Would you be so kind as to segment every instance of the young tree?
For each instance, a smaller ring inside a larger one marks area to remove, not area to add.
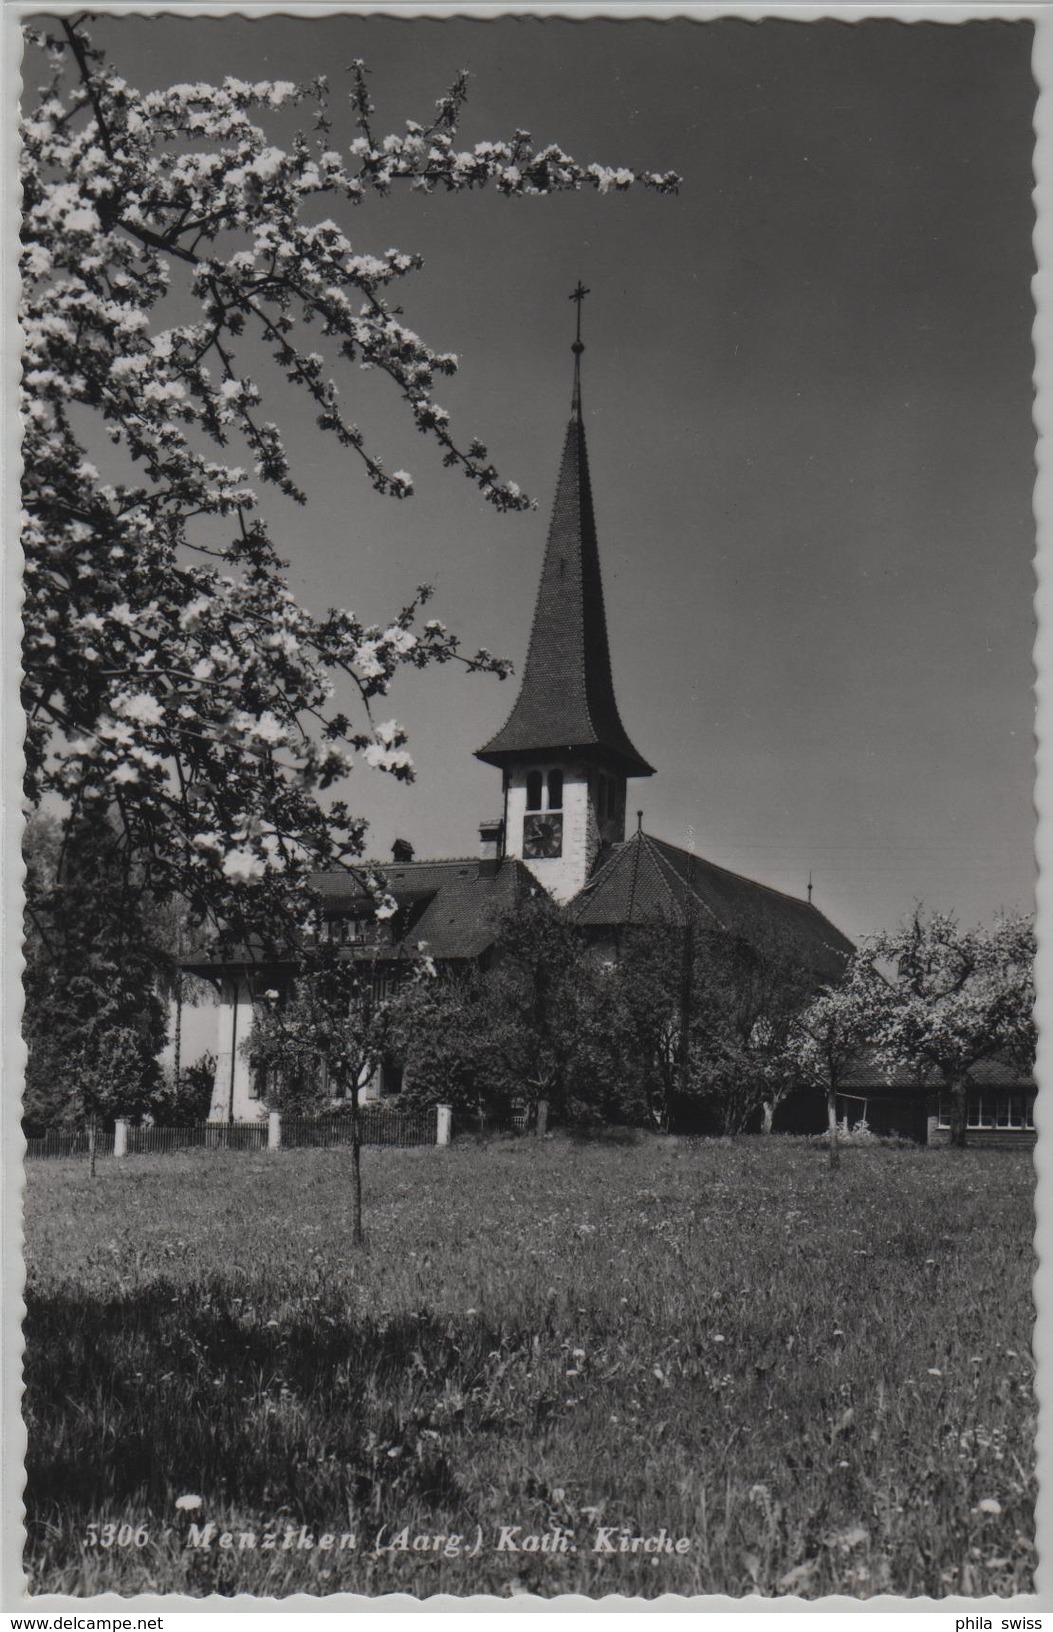
[[[379,1068],[391,1041],[391,999],[381,995],[377,957],[349,957],[330,944],[319,943],[304,950],[294,984],[285,1003],[274,989],[259,1006],[246,1050],[253,1065],[267,1074],[266,1102],[271,1108],[302,1113],[319,1108],[326,1100],[346,1100],[351,1128],[352,1240],[356,1246],[363,1242],[359,1095]]]
[[[78,1047],[68,1060],[69,1077],[73,1085],[73,1102],[78,1120],[86,1125],[88,1132],[90,1177],[95,1177],[97,1136],[100,1122],[114,1121],[117,1117],[139,1114],[147,1109],[159,1080],[156,1062],[147,1055],[142,1032],[134,1026],[116,1024],[104,1005],[100,1012],[98,1025],[88,1028]],[[95,994],[102,998],[102,992],[96,987]]]
[[[904,1065],[924,1079],[935,1077],[950,1097],[952,1106],[952,1143],[963,1148],[966,1142],[968,1076],[973,1067],[1000,1057],[1025,1070],[1033,1067],[1036,1041],[1034,970],[1035,932],[1031,918],[1005,915],[989,927],[963,930],[953,916],[935,912],[925,917],[920,907],[900,930],[875,937],[869,945],[870,957],[892,967],[881,1011],[878,1041],[889,1064]]]
[[[457,145],[468,88],[463,74],[426,119],[387,137],[376,131],[363,63],[349,69],[353,132],[335,133],[325,83],[193,83],[142,93],[106,63],[79,18],[62,17],[55,31],[26,30],[50,74],[22,127],[24,400],[25,679],[27,786],[31,802],[56,793],[74,814],[113,805],[142,890],[182,896],[198,918],[220,921],[233,939],[273,932],[275,918],[306,912],[302,887],[313,870],[351,863],[361,854],[363,825],[331,791],[358,757],[402,779],[413,775],[401,727],[373,716],[397,669],[461,660],[472,670],[506,671],[487,651],[462,659],[456,638],[434,619],[420,624],[423,589],[384,625],[366,626],[347,609],[314,617],[295,602],[259,503],[262,487],[304,499],[250,370],[254,344],[314,410],[319,434],[357,463],[378,492],[404,499],[414,487],[407,471],[388,472],[343,408],[335,375],[368,369],[392,382],[417,428],[502,511],[529,504],[515,484],[501,482],[483,444],[455,442],[433,384],[458,366],[411,330],[389,292],[422,264],[414,253],[365,251],[347,235],[352,210],[397,188],[457,193],[491,184],[509,197],[594,187],[674,189],[678,178],[577,163],[554,144],[537,150],[528,135]],[[303,106],[315,128],[281,143],[272,129],[289,105]],[[116,446],[108,471],[97,466],[106,438]]]
[[[786,1081],[820,1090],[826,1094],[830,1164],[835,1168],[839,1162],[836,1098],[847,1070],[859,1056],[860,1050],[880,1036],[887,989],[865,951],[853,958],[840,985],[824,988],[790,1024],[776,1066]]]

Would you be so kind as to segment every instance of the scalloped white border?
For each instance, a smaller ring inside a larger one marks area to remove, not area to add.
[[[17,266],[20,202],[15,170],[17,112],[20,92],[21,18],[34,13],[146,14],[165,11],[193,16],[321,16],[343,14],[489,19],[509,15],[574,19],[741,19],[930,21],[949,24],[993,18],[1034,23],[1033,71],[1039,90],[1035,119],[1035,364],[1036,488],[1036,766],[1040,1037],[1037,1080],[1053,1087],[1053,1045],[1047,1020],[1053,1017],[1053,940],[1043,933],[1053,911],[1053,727],[1053,675],[1045,658],[1053,616],[1053,572],[1042,567],[1053,546],[1053,197],[1053,12],[1044,5],[972,0],[959,4],[728,4],[566,3],[442,5],[393,0],[386,4],[209,4],[124,0],[91,6],[0,0],[0,310],[3,320],[0,360],[0,509],[3,543],[0,571],[0,1021],[0,1271],[3,1299],[0,1314],[0,1611],[17,1614],[269,1611],[281,1613],[384,1612],[534,1613],[675,1612],[832,1613],[933,1612],[990,1616],[1039,1610],[1053,1598],[1053,1290],[1049,1285],[1053,1224],[1053,1111],[1037,1103],[1036,1328],[1037,1389],[1040,1405],[1037,1593],[1010,1599],[877,1597],[862,1602],[839,1595],[819,1600],[664,1596],[655,1600],[567,1595],[552,1599],[389,1595],[378,1599],[343,1593],[322,1599],[304,1593],[278,1599],[104,1594],[88,1598],[23,1595],[21,1490],[26,1438],[20,1409],[22,1300],[21,1211],[23,1141],[18,1111],[24,1055],[20,1037],[20,945],[22,718],[19,702],[20,581]]]

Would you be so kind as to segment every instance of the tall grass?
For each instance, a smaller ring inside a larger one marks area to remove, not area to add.
[[[107,1166],[93,1185],[76,1162],[35,1164],[28,1177],[28,1567],[33,1592],[440,1592],[827,1594],[1007,1594],[1032,1590],[1032,1166],[1026,1154],[877,1149],[846,1150],[837,1174],[813,1146],[791,1139],[689,1142],[638,1137],[626,1143],[534,1140],[370,1153],[366,1171],[368,1250],[349,1250],[345,1152],[191,1153]],[[210,1520],[229,1532],[356,1533],[356,1550],[186,1548],[188,1525]],[[687,1552],[660,1555],[594,1552],[598,1526],[691,1540]],[[380,1527],[414,1537],[461,1534],[478,1553],[375,1549]],[[497,1551],[501,1525],[521,1525],[519,1537],[574,1533],[564,1552]],[[86,1546],[89,1521],[145,1526],[142,1548]],[[176,1510],[185,1494],[201,1496],[200,1511]]]

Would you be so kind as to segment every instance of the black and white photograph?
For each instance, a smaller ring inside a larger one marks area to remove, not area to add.
[[[1029,14],[636,15],[140,9],[18,8],[22,536],[7,540],[7,638],[21,647],[24,787],[9,743],[8,971],[22,1055],[8,1038],[9,1183],[21,1188],[23,1477],[20,1604],[369,1598],[828,1600],[1027,1607],[1036,1603],[1035,1182],[1036,39],[1053,20]]]

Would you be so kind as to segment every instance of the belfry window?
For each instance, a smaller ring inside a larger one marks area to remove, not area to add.
[[[597,791],[596,800],[598,817],[600,821],[605,820],[607,815],[607,778],[602,772],[597,774]]]
[[[526,810],[531,811],[539,811],[542,807],[542,796],[543,782],[542,773],[537,770],[528,772],[526,780]]]
[[[548,772],[548,810],[561,810],[563,805],[563,771],[559,769],[553,769]]]

